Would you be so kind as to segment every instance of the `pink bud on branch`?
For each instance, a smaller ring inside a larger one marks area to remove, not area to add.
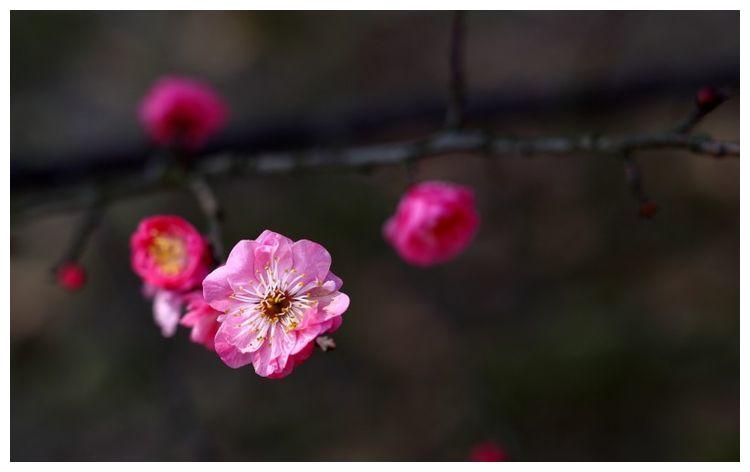
[[[713,86],[705,86],[698,91],[696,95],[696,105],[703,114],[707,113],[713,110],[729,98],[728,93]]]
[[[69,262],[59,267],[56,272],[57,284],[69,292],[77,291],[83,288],[86,282],[87,277],[84,268],[80,265],[74,262]]]

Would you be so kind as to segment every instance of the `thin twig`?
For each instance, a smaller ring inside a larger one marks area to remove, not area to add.
[[[466,96],[463,53],[465,24],[464,26],[464,12],[460,11],[456,11],[453,15],[452,22],[449,59],[450,63],[449,97],[446,121],[446,128],[451,129],[455,129],[461,127],[464,121],[464,113]]]
[[[188,186],[197,200],[202,211],[207,219],[209,239],[212,245],[215,261],[221,264],[225,261],[226,254],[224,250],[223,235],[223,211],[216,196],[208,183],[204,177],[196,174],[191,176],[188,181]]]
[[[622,157],[627,184],[637,204],[638,214],[643,218],[652,218],[658,210],[658,206],[648,197],[644,189],[642,172],[635,158],[629,153],[625,153]]]
[[[699,91],[693,108],[691,112],[683,122],[675,128],[675,132],[682,134],[688,134],[710,113],[730,98],[729,93],[725,90],[712,87],[704,87]]]
[[[67,263],[79,261],[91,236],[100,223],[103,214],[104,206],[100,193],[96,192],[93,196],[89,198],[89,205],[86,209],[80,224],[76,227],[71,241],[66,250],[52,270],[54,272],[60,267]]]

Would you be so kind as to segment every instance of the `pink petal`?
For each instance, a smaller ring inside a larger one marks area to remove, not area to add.
[[[331,257],[329,252],[321,245],[307,240],[301,240],[296,242],[292,245],[293,263],[294,267],[300,274],[304,274],[303,283],[314,280],[323,281],[329,272],[331,264]]]
[[[235,369],[249,364],[252,362],[253,353],[243,353],[233,346],[227,343],[220,338],[218,332],[214,344],[215,350],[223,362],[228,366]]]
[[[153,310],[154,320],[161,329],[162,335],[166,337],[170,337],[174,335],[180,318],[182,305],[182,298],[178,293],[165,290],[160,290],[154,295]]]
[[[232,346],[242,353],[249,353],[258,350],[264,343],[267,336],[268,324],[263,322],[252,325],[248,325],[249,317],[228,317],[222,323],[217,332],[215,342],[221,342]],[[257,332],[253,328],[257,326],[261,330]],[[252,319],[256,319],[259,315],[255,314]]]
[[[269,230],[265,230],[256,240],[257,246],[255,250],[255,272],[265,276],[267,270],[271,270],[276,269],[276,273],[279,274],[292,268],[292,240]]]

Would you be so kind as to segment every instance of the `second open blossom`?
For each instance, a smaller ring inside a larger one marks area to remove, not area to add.
[[[211,261],[210,249],[202,235],[187,221],[177,216],[167,215],[156,215],[142,220],[131,238],[131,263],[134,271],[148,284],[160,289],[182,291],[192,289],[199,285],[208,272]]]
[[[204,298],[211,307],[223,313],[218,319],[221,324],[215,338],[215,350],[228,366],[236,368],[252,363],[257,374],[266,377],[282,377],[289,374],[294,366],[306,359],[312,351],[312,343],[318,335],[338,329],[342,321],[341,317],[348,307],[350,299],[338,290],[343,282],[330,271],[331,256],[321,245],[307,240],[293,241],[273,231],[264,231],[256,240],[241,240],[232,250],[225,265],[215,270],[206,277],[203,283]]]

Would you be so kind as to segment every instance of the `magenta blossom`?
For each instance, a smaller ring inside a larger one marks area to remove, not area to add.
[[[343,281],[330,272],[331,256],[321,245],[307,240],[293,241],[277,233],[266,230],[255,240],[243,240],[237,243],[230,253],[226,264],[210,273],[203,282],[203,291],[206,302],[214,309],[222,312],[218,319],[221,324],[215,338],[215,349],[223,361],[233,369],[252,363],[258,375],[274,378],[284,377],[311,354],[313,341],[321,334],[334,331],[341,325],[342,315],[349,306],[349,297],[339,291]]]
[[[219,325],[217,318],[221,313],[210,307],[205,301],[201,289],[187,293],[182,297],[187,309],[185,314],[180,321],[180,325],[191,328],[191,333],[190,337],[193,342],[204,345],[208,350],[214,350],[214,338],[218,329]]]
[[[142,220],[131,238],[131,264],[133,269],[146,283],[157,288],[176,291],[190,290],[199,286],[203,278],[208,274],[211,261],[210,249],[205,239],[190,223],[180,217],[167,215],[157,215]]]
[[[396,214],[384,224],[384,236],[391,244],[405,261],[411,264],[424,267],[448,261],[456,256],[467,247],[477,230],[479,223],[479,217],[476,211],[473,193],[470,189],[450,183],[438,182],[424,182],[411,187],[399,203]]]
[[[202,83],[187,78],[173,77],[164,77],[157,81],[142,100],[139,112],[141,122],[154,142],[161,145],[174,145],[191,150],[199,148],[222,127],[226,120],[227,107],[213,89]]]

